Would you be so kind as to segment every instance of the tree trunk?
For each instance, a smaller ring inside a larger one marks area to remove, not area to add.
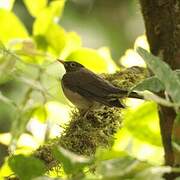
[[[143,16],[145,21],[146,33],[150,48],[151,53],[157,56],[160,56],[164,61],[170,65],[172,69],[180,69],[180,0],[140,0],[141,7]],[[165,156],[165,165],[174,166],[175,164],[175,156],[173,151],[172,142],[172,134],[174,122],[176,115],[175,111],[171,108],[160,106],[159,110],[160,124],[162,140],[164,149]],[[174,179],[175,176],[179,176],[176,174],[166,174],[165,177],[167,179]]]

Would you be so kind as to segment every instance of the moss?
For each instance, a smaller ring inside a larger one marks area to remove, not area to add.
[[[115,134],[120,127],[122,119],[121,116],[120,110],[119,108],[115,108],[103,107],[104,108],[94,111],[89,111],[87,115],[85,116],[80,112],[81,113],[74,112],[72,116],[72,119],[67,127],[64,132],[59,141],[59,144],[65,148],[66,148],[78,154],[91,156],[95,154],[96,148],[100,146],[106,148],[111,147],[112,144],[114,139],[113,135]]]
[[[133,87],[133,86],[137,84],[144,79],[149,76],[149,73],[147,69],[141,67],[135,66],[126,69],[122,71],[117,71],[116,73],[112,74],[103,74],[103,76],[106,80],[110,81],[113,85],[118,87],[122,89],[128,90]]]
[[[65,148],[80,155],[94,156],[95,152],[98,147],[109,148],[111,147],[114,141],[114,135],[121,126],[122,118],[121,113],[121,109],[113,107],[114,108],[107,107],[105,106],[102,108],[94,111],[92,110],[88,112],[86,116],[81,112],[77,111],[76,109],[72,111],[72,117],[70,122],[66,126],[63,133],[60,137],[56,139],[52,142],[41,147],[34,153],[35,156],[43,160],[47,165],[47,167],[52,167],[58,164],[54,159],[51,153],[52,148],[57,145],[60,145]],[[127,90],[144,79],[148,75],[147,71],[143,68],[137,67],[133,67],[123,71],[112,74],[103,74],[102,76],[116,86]]]

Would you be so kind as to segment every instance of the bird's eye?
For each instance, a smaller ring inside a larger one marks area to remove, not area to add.
[[[69,64],[72,66],[70,67],[75,67],[77,65],[74,63]]]

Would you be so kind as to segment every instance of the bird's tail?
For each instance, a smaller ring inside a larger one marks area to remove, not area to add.
[[[130,98],[144,99],[144,97],[135,92],[129,92],[131,93],[127,93],[127,97]]]
[[[137,93],[132,91],[133,92],[129,92],[126,90],[121,90],[117,93],[113,94],[111,94],[111,97],[122,98],[131,98],[144,99],[143,96],[142,96]]]

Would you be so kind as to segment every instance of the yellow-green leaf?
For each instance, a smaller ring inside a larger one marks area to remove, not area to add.
[[[45,34],[45,38],[48,43],[51,49],[52,48],[58,56],[58,54],[59,54],[64,47],[65,45],[66,38],[66,34],[63,28],[56,24],[51,24],[51,25],[50,29],[49,27]]]
[[[1,9],[0,12],[0,41],[4,43],[6,43],[14,38],[26,38],[28,37],[28,33],[26,29],[22,23],[15,14],[6,10]]]
[[[39,15],[39,14],[46,6],[48,1],[46,0],[24,0],[24,2],[30,14],[35,17]]]
[[[103,56],[96,50],[91,49],[87,48],[81,48],[71,53],[66,59],[76,61],[84,65],[88,68],[94,71],[99,73],[108,72],[109,65]]]
[[[33,25],[33,35],[41,35],[45,33],[51,27],[52,23],[54,23],[60,17],[62,13],[64,8],[65,0],[58,0],[56,1],[51,1],[48,7],[44,8],[39,14],[36,19]]]
[[[59,58],[62,59],[66,59],[68,56],[70,54],[74,51],[78,49],[82,46],[82,42],[80,37],[77,33],[73,32],[68,32],[70,33],[66,33],[66,41],[65,46],[62,52],[61,53]]]

